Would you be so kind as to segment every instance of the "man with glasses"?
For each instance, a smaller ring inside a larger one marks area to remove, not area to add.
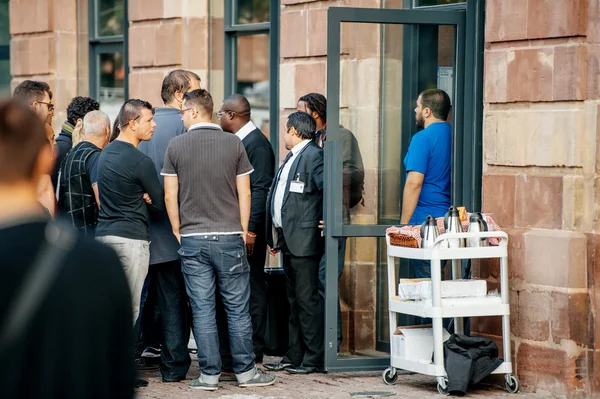
[[[198,349],[198,361],[201,374],[189,384],[192,389],[217,390],[222,367],[219,349],[219,336],[216,323],[215,296],[217,290],[222,299],[228,321],[230,346],[233,361],[232,366],[240,387],[266,386],[274,383],[275,377],[261,373],[256,367],[252,341],[252,327],[248,304],[250,295],[249,277],[250,269],[246,256],[245,245],[251,206],[250,175],[253,170],[241,141],[229,134],[224,134],[220,126],[212,123],[213,103],[211,94],[201,89],[185,93],[181,114],[187,133],[171,140],[166,152],[163,170],[166,206],[174,234],[181,243],[182,268],[193,313],[194,333]]]
[[[264,270],[266,255],[266,199],[275,174],[274,169],[275,165],[274,154],[271,144],[261,131],[250,121],[251,109],[248,100],[242,95],[234,94],[224,101],[217,116],[224,131],[234,133],[242,142],[254,171],[250,176],[251,194],[251,208],[246,245],[250,270],[250,282],[251,288],[250,307],[253,329],[253,344],[257,363],[262,363],[267,321],[267,289]]]
[[[46,82],[25,80],[16,87],[13,93],[13,98],[27,106],[29,106],[44,124],[50,113],[54,110],[54,106],[51,102],[52,94],[49,86]],[[54,194],[54,189],[50,175],[44,174],[40,176],[38,184],[38,200],[51,216],[54,216],[56,208],[56,202]]]
[[[148,271],[150,254],[148,229],[149,219],[149,208],[147,201],[155,210],[164,211],[164,196],[162,187],[151,159],[138,150],[139,142],[151,140],[155,126],[153,109],[150,103],[137,99],[130,99],[122,107],[117,118],[119,128],[118,137],[101,152],[98,167],[98,186],[100,201],[99,221],[95,231],[97,239],[115,249],[123,265],[129,284],[132,297],[133,317],[132,325],[138,320],[142,287]],[[147,194],[150,198],[145,201],[143,197]],[[148,383],[140,381],[138,385],[144,385]]]
[[[190,334],[190,326],[188,322],[188,303],[178,250],[180,245],[174,235],[166,212],[151,212],[149,230],[150,238],[150,264],[147,283],[148,303],[155,302],[159,312],[158,331],[160,338],[161,373],[163,382],[178,382],[185,379],[191,362],[187,347]],[[165,106],[156,109],[155,116],[156,126],[152,140],[140,143],[139,150],[152,159],[156,173],[162,185],[164,179],[159,175],[163,167],[165,152],[171,140],[186,132],[179,113],[185,93],[200,88],[200,77],[191,71],[179,69],[170,72],[163,80],[161,92],[161,96]],[[144,336],[151,337],[153,323],[143,322]],[[151,319],[152,309],[142,310],[144,321]],[[151,350],[147,350],[143,356],[148,356]]]

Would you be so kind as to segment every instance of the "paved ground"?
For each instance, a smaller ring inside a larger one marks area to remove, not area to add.
[[[149,379],[149,386],[138,390],[137,398],[155,398],[160,399],[183,398],[259,399],[351,398],[353,393],[364,392],[390,392],[395,394],[390,398],[442,398],[437,391],[435,378],[416,374],[399,375],[396,385],[392,386],[385,385],[382,381],[380,372],[335,373],[323,374],[313,374],[306,376],[293,376],[285,372],[273,373],[279,378],[274,386],[261,388],[246,389],[237,387],[235,383],[229,382],[220,382],[218,391],[210,392],[190,389],[188,386],[189,380],[178,383],[162,383],[160,373],[144,373],[144,378]],[[503,388],[492,384],[502,382],[502,376],[494,376],[494,381],[470,391],[466,397],[479,398],[549,399],[556,397],[549,394],[520,392],[516,395],[507,393]],[[195,359],[187,378],[193,378],[199,374]],[[265,362],[277,361],[277,358],[266,358]]]

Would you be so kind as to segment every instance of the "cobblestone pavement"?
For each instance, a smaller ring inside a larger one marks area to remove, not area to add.
[[[439,399],[443,397],[437,391],[435,378],[416,374],[405,374],[399,375],[396,385],[390,386],[383,383],[381,377],[381,372],[364,372],[313,374],[306,376],[297,376],[282,372],[272,373],[278,377],[274,386],[259,388],[238,388],[234,382],[221,382],[217,391],[209,392],[188,388],[189,379],[194,378],[199,374],[195,358],[188,374],[188,380],[180,383],[163,383],[158,372],[144,373],[143,377],[149,380],[149,386],[138,390],[137,399],[147,398],[167,399],[176,398],[192,398],[253,399],[259,399],[352,398],[352,393],[365,392],[394,392],[393,398],[435,398]],[[500,385],[504,378],[500,376],[493,376],[489,384],[479,386],[469,391],[466,397],[477,398],[549,399],[557,397],[550,394],[520,392],[516,395],[508,393]],[[279,361],[279,358],[265,358],[265,362]]]

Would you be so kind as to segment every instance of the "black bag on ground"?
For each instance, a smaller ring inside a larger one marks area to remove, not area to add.
[[[502,364],[502,360],[498,359],[498,347],[492,340],[480,337],[471,337],[460,334],[453,334],[444,344],[444,362],[446,371],[448,378],[448,390],[450,394],[454,394],[465,395],[469,384],[476,384],[489,375]]]

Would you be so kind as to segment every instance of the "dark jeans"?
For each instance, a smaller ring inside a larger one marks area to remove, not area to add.
[[[267,324],[267,287],[264,269],[266,258],[266,250],[267,244],[265,234],[259,234],[256,238],[253,255],[247,257],[250,268],[250,282],[251,292],[249,305],[249,309],[252,321],[252,327],[253,333],[252,338],[255,357],[255,362],[259,363],[263,362],[266,330]],[[228,325],[226,316],[220,295],[217,295],[216,302],[216,315],[219,334],[221,358],[223,370],[229,372],[232,370],[232,361],[229,349],[229,342],[227,333]],[[256,229],[262,231],[265,229]]]
[[[250,379],[255,375],[255,366],[252,339],[252,327],[249,309],[250,288],[249,281],[250,267],[247,261],[243,239],[238,235],[213,236],[203,235],[202,236],[182,237],[180,253],[182,260],[182,268],[193,314],[194,335],[198,349],[198,362],[202,376],[215,376],[206,380],[217,384],[222,365],[219,349],[219,336],[217,328],[215,300],[217,288],[222,300],[227,317],[230,346],[233,362],[232,367],[240,383]]]
[[[149,272],[150,283],[154,291],[155,299],[159,313],[159,324],[161,335],[161,366],[160,370],[163,377],[168,378],[185,377],[190,366],[191,360],[187,348],[189,336],[191,317],[180,260],[160,264],[150,265]]]
[[[342,329],[342,319],[339,294],[339,280],[343,272],[345,263],[345,256],[347,240],[347,237],[340,237],[338,240],[338,268],[337,313],[337,351],[339,352],[343,338]],[[324,304],[325,298],[326,272],[326,254],[323,254],[320,261],[319,268],[319,283],[318,288],[319,292]]]
[[[319,265],[321,256],[298,257],[291,254],[285,243],[285,239],[281,231],[278,238],[283,258],[283,266],[286,276],[287,295],[290,306],[289,333],[289,343],[290,347],[282,359],[283,362],[291,363],[297,366],[302,365],[309,367],[322,367],[324,360],[324,329],[323,302],[318,291],[318,283]]]

